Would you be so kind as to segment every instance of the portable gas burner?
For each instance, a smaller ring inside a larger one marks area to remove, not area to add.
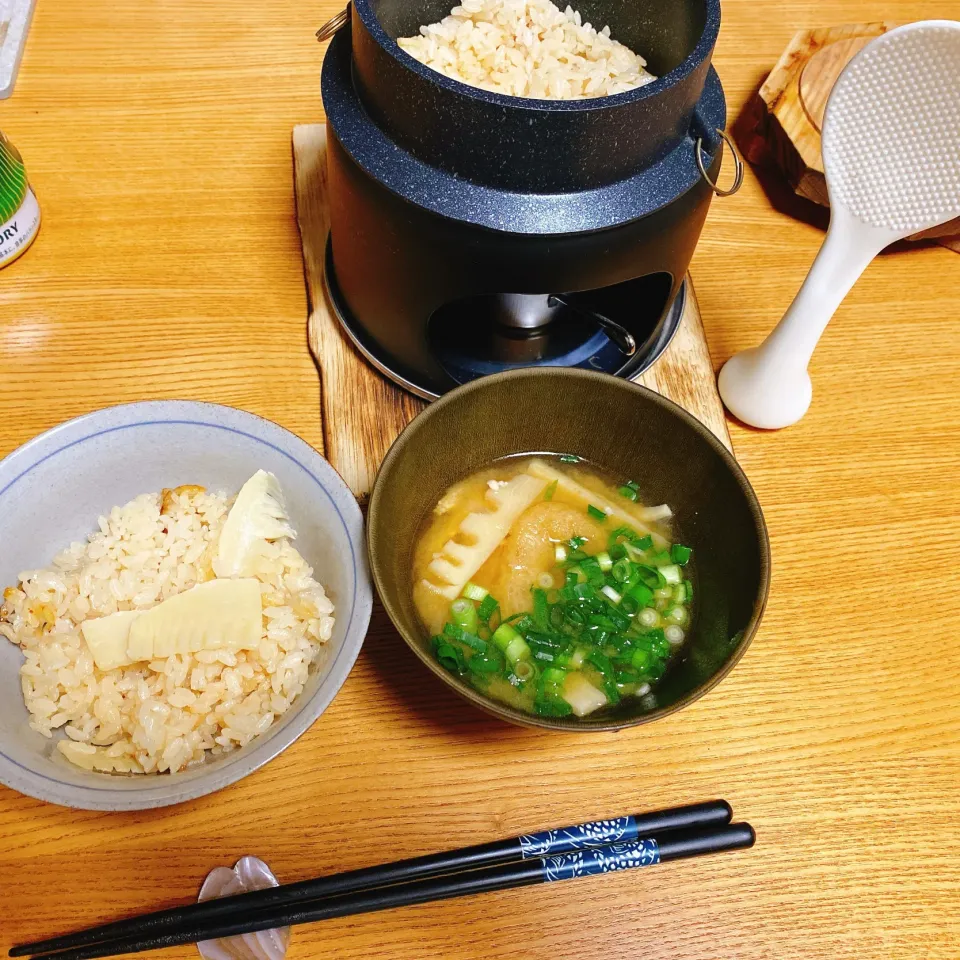
[[[667,346],[682,314],[685,276],[714,191],[726,195],[715,186],[724,141],[725,101],[719,80],[710,63],[720,20],[719,0],[588,0],[577,5],[585,20],[610,26],[612,36],[643,55],[658,79],[636,89],[608,97],[574,100],[536,100],[496,94],[457,82],[417,62],[395,43],[448,14],[451,0],[353,0],[349,28],[334,35],[323,64],[322,91],[328,126],[328,166],[331,226],[325,274],[330,299],[346,332],[375,368],[420,397],[433,398],[475,377],[516,366],[547,364],[585,367],[632,377],[653,363]],[[743,176],[738,157],[734,190]]]

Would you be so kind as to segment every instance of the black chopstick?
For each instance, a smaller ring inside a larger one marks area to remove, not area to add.
[[[18,957],[67,949],[131,936],[150,937],[234,916],[239,913],[268,907],[301,903],[447,874],[569,852],[581,848],[700,827],[721,826],[729,823],[733,814],[730,806],[723,799],[648,813],[592,822],[395,862],[289,884],[245,894],[172,908],[101,925],[81,931],[17,946],[9,950],[9,956]]]
[[[245,915],[238,910],[235,918],[215,921],[201,929],[180,930],[145,936],[133,936],[79,947],[48,955],[51,960],[86,960],[163,948],[204,940],[225,938],[277,927],[289,926],[440,900],[652,865],[662,862],[751,847],[755,841],[755,833],[748,823],[663,833],[659,836],[583,849],[556,856],[534,859],[386,887],[377,888],[311,903],[286,905]]]

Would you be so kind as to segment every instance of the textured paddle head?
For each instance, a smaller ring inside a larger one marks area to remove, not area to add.
[[[860,221],[904,237],[960,216],[960,21],[933,20],[910,24],[878,37],[851,60],[836,82],[827,105],[822,134],[822,153],[831,206],[843,205]]]

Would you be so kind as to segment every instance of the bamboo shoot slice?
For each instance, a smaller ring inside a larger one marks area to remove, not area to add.
[[[283,538],[295,539],[296,534],[290,524],[279,483],[273,474],[259,469],[241,488],[225,521],[220,535],[214,569],[218,577],[253,576],[257,560],[263,541],[273,541]]]
[[[555,469],[542,460],[533,459],[527,467],[528,473],[550,483],[554,482],[568,495],[582,501],[584,506],[593,505],[618,521],[642,534],[650,534],[660,550],[669,544],[661,535],[651,528],[642,508],[630,508],[612,501],[603,495],[581,484],[566,474]],[[655,517],[665,517],[660,508],[653,508]]]
[[[97,668],[103,671],[111,670],[132,663],[127,654],[129,634],[132,622],[140,616],[140,611],[122,611],[114,614],[85,621],[81,624],[80,628]]]
[[[489,512],[468,514],[460,523],[457,535],[470,541],[466,544],[450,538],[428,567],[431,578],[423,581],[425,586],[452,600],[456,598],[470,579],[483,565],[504,539],[516,520],[545,489],[549,480],[522,473],[495,489],[491,489],[486,496],[493,506]]]
[[[252,578],[240,579],[217,579],[200,584],[168,599],[145,611],[124,611],[84,622],[80,627],[98,669],[107,670],[153,659],[202,651],[256,649],[262,639],[262,601],[259,581]]]
[[[242,579],[217,579],[200,584],[145,611],[130,625],[128,655],[133,662],[209,650],[236,650],[258,648],[262,635],[262,610],[260,584],[255,578]]]

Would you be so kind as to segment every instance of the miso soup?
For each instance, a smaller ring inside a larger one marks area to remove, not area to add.
[[[486,695],[535,715],[581,717],[615,706],[622,698],[647,695],[683,642],[693,617],[692,549],[672,540],[669,506],[643,506],[638,483],[613,479],[599,468],[572,455],[537,455],[502,459],[448,487],[419,532],[414,553],[414,603],[438,662]]]

